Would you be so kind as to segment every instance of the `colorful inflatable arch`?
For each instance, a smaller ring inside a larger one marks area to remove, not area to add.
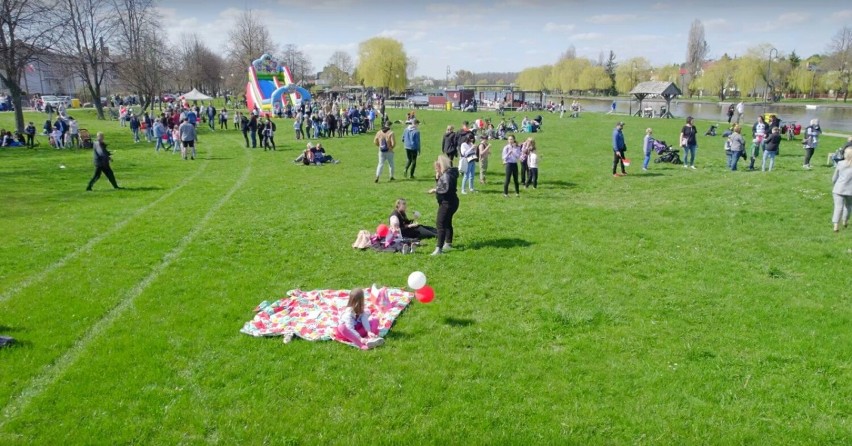
[[[294,84],[292,80],[292,76],[288,68],[282,66],[268,54],[264,54],[248,67],[248,82],[246,86],[246,98],[249,111],[256,107],[263,112],[272,112],[275,104],[283,107],[289,100],[293,105],[297,105],[301,102],[311,100],[310,92],[305,89]]]

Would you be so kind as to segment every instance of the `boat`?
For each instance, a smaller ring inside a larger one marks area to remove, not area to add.
[[[808,110],[815,110],[819,107],[817,105],[807,104],[806,103],[805,108]]]

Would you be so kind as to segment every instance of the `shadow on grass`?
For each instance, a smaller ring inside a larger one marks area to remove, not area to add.
[[[633,175],[630,176],[633,178],[654,177],[666,176],[662,173],[648,172],[643,172]]]
[[[129,191],[155,191],[164,190],[164,188],[163,187],[155,186],[142,186],[140,187],[122,187],[122,190]]]
[[[466,319],[450,317],[444,317],[444,323],[449,326],[459,328],[469,327],[475,323],[475,321],[471,319]]]
[[[554,180],[550,181],[544,181],[540,183],[547,186],[554,186],[562,188],[571,189],[569,188],[574,188],[578,185],[576,183],[560,180]]]
[[[523,247],[528,247],[533,245],[533,243],[522,239],[514,238],[499,238],[501,239],[496,239],[473,242],[465,246],[468,249],[478,249],[490,247],[495,248],[501,248],[505,249]]]

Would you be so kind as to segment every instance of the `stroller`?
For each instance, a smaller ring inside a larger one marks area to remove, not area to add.
[[[664,141],[653,140],[653,149],[659,156],[655,159],[654,163],[671,163],[676,165],[683,164],[679,156],[679,150],[674,149]]]
[[[80,143],[84,149],[93,149],[93,142],[90,134],[87,129],[79,129],[79,133]]]

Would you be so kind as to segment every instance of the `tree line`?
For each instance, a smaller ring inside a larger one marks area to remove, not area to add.
[[[684,64],[653,66],[645,57],[636,57],[618,62],[614,53],[600,54],[597,60],[578,57],[572,46],[560,56],[555,64],[526,68],[518,74],[517,84],[521,89],[571,94],[626,94],[642,81],[663,81],[677,83],[689,97],[698,94],[717,96],[722,100],[732,96],[771,100],[781,94],[791,97],[813,97],[834,91],[835,101],[841,97],[846,101],[852,76],[852,28],[846,26],[839,30],[827,45],[825,54],[815,54],[804,59],[793,50],[788,54],[767,43],[752,46],[744,55],[733,58],[724,53],[718,60],[707,60],[709,46],[704,37],[703,24],[698,19],[691,25]]]

